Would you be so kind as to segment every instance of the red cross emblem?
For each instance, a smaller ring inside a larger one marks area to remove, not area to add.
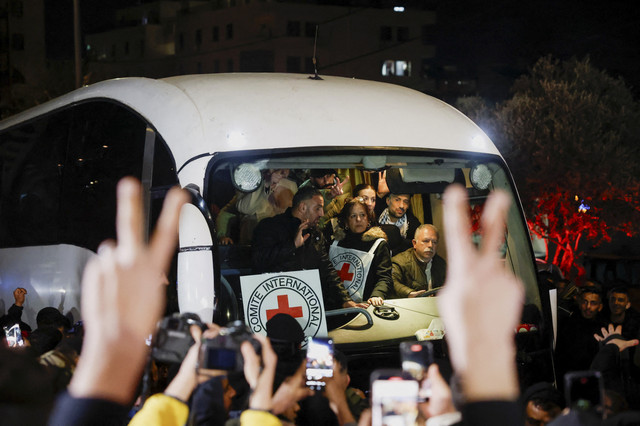
[[[295,307],[289,307],[288,295],[278,295],[277,298],[278,307],[275,309],[266,309],[267,320],[269,320],[274,316],[279,313],[284,313],[296,318],[303,316],[303,311],[301,306]]]
[[[349,272],[351,265],[348,263],[344,263],[340,271],[338,271],[338,275],[343,282],[348,281],[352,281],[353,279],[354,274]]]

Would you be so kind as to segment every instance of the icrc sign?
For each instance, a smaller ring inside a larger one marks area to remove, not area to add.
[[[254,333],[266,334],[266,322],[278,313],[285,313],[290,315],[298,321],[304,332],[305,336],[327,336],[327,329],[320,280],[318,270],[304,270],[246,276],[240,277],[245,321]]]

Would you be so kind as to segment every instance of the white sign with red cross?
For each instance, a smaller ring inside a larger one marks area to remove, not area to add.
[[[240,277],[245,321],[254,333],[266,334],[266,322],[278,313],[285,313],[290,315],[298,321],[304,332],[305,336],[312,336],[327,337],[327,330],[321,286],[318,270],[305,270],[245,276]]]

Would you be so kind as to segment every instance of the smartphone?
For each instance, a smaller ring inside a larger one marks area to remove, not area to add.
[[[8,347],[24,346],[24,341],[22,337],[22,333],[19,324],[15,324],[10,327],[4,327],[5,337]]]
[[[600,371],[579,371],[565,374],[564,378],[565,382],[565,395],[567,402],[572,410],[585,411],[589,411],[598,415],[604,418],[604,387],[602,377]]]
[[[434,361],[434,350],[432,342],[426,341],[405,341],[400,344],[401,363],[403,371],[407,372],[415,379],[419,381],[424,379],[428,368]]]
[[[428,368],[434,361],[434,347],[432,342],[428,341],[407,341],[400,344],[400,350],[402,370],[420,383],[419,396],[420,403],[428,400],[431,396],[431,382],[426,378]]]
[[[386,379],[376,379],[372,381],[372,426],[390,425],[405,426],[415,426],[418,415],[418,398],[419,384],[416,380],[403,378],[401,374],[400,376],[392,376]],[[377,377],[383,377],[384,374],[377,373]]]
[[[333,367],[334,361],[333,356],[334,348],[333,341],[327,338],[307,337],[306,374],[306,385],[312,389],[319,390],[325,385],[324,378],[333,376]]]

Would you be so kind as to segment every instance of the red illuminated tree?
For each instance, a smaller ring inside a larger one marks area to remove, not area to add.
[[[579,278],[584,272],[578,262],[585,239],[593,246],[610,240],[613,232],[622,231],[631,236],[640,229],[640,205],[638,200],[640,145],[640,108],[624,82],[594,68],[587,59],[562,62],[545,57],[538,61],[529,74],[518,79],[514,85],[512,98],[498,108],[497,115],[497,127],[503,137],[498,139],[502,150],[521,189],[524,204],[533,232],[547,239],[553,260],[568,277]]]
[[[559,266],[566,276],[578,279],[585,273],[579,262],[583,250],[610,241],[613,233],[621,231],[630,237],[640,230],[639,178],[640,174],[640,107],[623,81],[594,68],[587,59],[561,62],[547,57],[539,60],[528,74],[519,78],[513,86],[513,97],[489,113],[478,100],[469,100],[458,105],[486,130],[499,146],[517,182],[532,232],[545,238],[548,244],[550,261]]]

